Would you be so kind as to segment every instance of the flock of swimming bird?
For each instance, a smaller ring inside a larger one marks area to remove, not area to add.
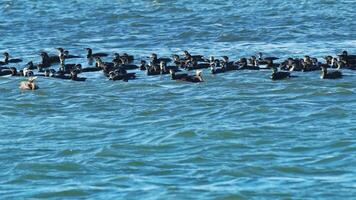
[[[339,69],[347,69],[356,70],[356,55],[349,55],[347,51],[343,51],[342,54],[335,57],[331,56],[324,57],[325,62],[323,63],[310,56],[304,56],[304,58],[289,58],[279,63],[273,62],[280,59],[276,57],[264,57],[261,52],[256,56],[254,55],[249,58],[242,58],[236,61],[230,61],[227,56],[222,56],[220,60],[213,57],[207,58],[201,55],[191,55],[188,51],[184,51],[182,56],[175,54],[171,58],[159,57],[154,53],[149,57],[149,61],[141,60],[139,65],[134,64],[135,57],[126,53],[121,54],[115,53],[111,62],[105,62],[101,59],[110,55],[106,53],[93,53],[92,49],[86,48],[87,53],[86,58],[90,67],[84,67],[80,64],[69,64],[65,62],[69,59],[76,58],[82,58],[81,56],[73,55],[63,48],[56,48],[59,54],[50,56],[47,52],[40,52],[41,62],[35,65],[31,60],[23,68],[19,70],[15,67],[11,67],[10,64],[23,62],[23,60],[11,58],[8,52],[3,53],[4,61],[0,61],[0,76],[19,76],[28,77],[29,80],[20,82],[20,89],[27,90],[35,90],[39,88],[35,81],[37,77],[49,77],[61,79],[66,79],[74,81],[85,81],[86,78],[77,76],[79,74],[100,71],[110,80],[116,81],[117,80],[128,81],[136,78],[136,73],[127,71],[138,69],[145,71],[148,76],[169,74],[172,80],[177,80],[195,83],[202,82],[202,69],[208,68],[212,74],[218,74],[236,70],[256,70],[267,69],[272,70],[271,80],[280,80],[295,77],[291,75],[291,71],[301,71],[306,72],[320,70],[322,79],[337,79],[342,78],[342,73]],[[196,70],[195,76],[181,71],[190,71]],[[58,66],[60,67],[56,70],[52,68],[53,65]],[[332,71],[328,71],[327,68],[332,68]]]

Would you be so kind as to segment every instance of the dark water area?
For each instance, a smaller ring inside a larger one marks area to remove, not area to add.
[[[351,70],[343,70],[344,78],[337,80],[323,80],[319,78],[321,72],[292,72],[299,77],[283,81],[270,81],[270,70],[232,72],[220,75],[213,75],[207,70],[203,72],[204,83],[194,84],[172,81],[169,76],[147,77],[144,72],[136,71],[138,79],[127,82],[110,82],[100,71],[81,75],[88,78],[85,83],[38,77],[39,91],[22,92],[17,88],[22,78],[0,76],[0,199],[316,199],[353,199],[356,194],[356,125],[356,72]],[[101,1],[67,0],[63,1],[3,0],[0,4],[0,52],[9,51],[11,55],[36,62],[40,60],[38,55],[41,49],[56,54],[55,47],[64,47],[73,54],[85,56],[85,47],[92,47],[94,51],[129,53],[140,59],[154,52],[167,57],[174,53],[181,54],[183,50],[188,50],[194,54],[213,55],[217,57],[227,55],[233,60],[263,52],[268,56],[284,58],[311,55],[321,60],[326,55],[335,55],[345,50],[356,55],[356,32],[355,1],[242,1]],[[74,59],[69,62],[86,64],[86,59]],[[25,62],[17,65],[19,69]]]

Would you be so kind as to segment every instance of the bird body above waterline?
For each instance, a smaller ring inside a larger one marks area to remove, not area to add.
[[[339,70],[336,70],[331,72],[329,71],[328,73],[327,67],[323,66],[321,71],[321,75],[320,78],[323,79],[341,79],[343,75],[342,74]]]
[[[27,81],[21,81],[20,84],[19,88],[22,90],[35,90],[39,89],[38,85],[34,82],[37,78],[38,77],[29,77]]]

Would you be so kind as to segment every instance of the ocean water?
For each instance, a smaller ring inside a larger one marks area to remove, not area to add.
[[[0,199],[354,199],[356,195],[356,71],[344,70],[345,78],[338,80],[321,80],[318,72],[303,73],[293,72],[298,78],[282,81],[269,81],[270,71],[256,71],[241,71],[212,76],[208,71],[203,71],[204,83],[194,84],[171,81],[169,76],[148,77],[142,72],[137,72],[138,79],[125,83],[108,81],[100,72],[79,75],[88,78],[86,82],[75,82],[44,78],[38,78],[39,90],[22,92],[17,88],[22,78],[0,76]],[[78,55],[85,55],[83,48],[90,47],[95,51],[129,53],[141,60],[155,51],[161,57],[188,50],[194,54],[221,56],[226,55],[233,59],[253,55],[262,50],[266,55],[284,58],[311,55],[321,59],[326,55],[335,55],[344,50],[356,54],[356,3],[352,0],[331,1],[325,0],[284,1],[280,0],[240,1],[227,0],[223,1],[212,0],[182,1],[159,0],[153,1],[65,0],[61,1],[1,0],[0,5],[0,52],[7,51],[16,57],[39,62],[38,54],[42,49],[55,54],[55,47],[63,47]],[[85,59],[74,59],[67,62],[85,64]]]

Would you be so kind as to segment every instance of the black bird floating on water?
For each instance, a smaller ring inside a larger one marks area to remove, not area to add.
[[[327,71],[327,66],[323,65],[322,64],[321,71],[321,79],[338,79],[342,78],[342,73],[338,70],[330,72]]]
[[[93,53],[92,49],[90,48],[85,48],[86,51],[87,49],[87,56],[85,56],[89,59],[91,59],[99,57],[106,57],[110,54],[104,53]]]

